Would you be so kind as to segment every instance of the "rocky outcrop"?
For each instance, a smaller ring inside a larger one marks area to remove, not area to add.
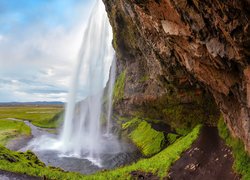
[[[206,0],[202,1],[192,0],[104,0],[114,34],[113,46],[116,50],[118,59],[118,73],[127,76],[123,80],[122,87],[117,94],[121,95],[115,102],[115,110],[122,115],[137,115],[161,119],[176,127],[182,124],[189,125],[198,119],[209,122],[216,116],[216,109],[213,104],[214,99],[228,126],[233,135],[239,137],[244,143],[250,153],[250,70],[249,59],[250,53],[249,1],[245,0],[238,1],[234,0]]]

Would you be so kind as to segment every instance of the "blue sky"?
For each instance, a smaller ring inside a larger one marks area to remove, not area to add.
[[[94,2],[93,0],[0,0],[0,102],[23,101],[65,101],[66,95],[69,88],[69,83],[73,68],[76,62],[77,55],[88,18]]]

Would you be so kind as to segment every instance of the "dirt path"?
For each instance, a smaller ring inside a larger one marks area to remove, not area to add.
[[[184,153],[179,160],[174,163],[169,172],[169,179],[174,180],[223,180],[221,179],[228,180],[238,180],[241,178],[234,173],[232,169],[233,159],[231,149],[226,146],[221,138],[219,137],[217,129],[214,127],[204,127],[202,130],[200,135],[197,141],[193,144],[191,148]]]
[[[6,171],[0,170],[0,180],[42,180],[42,178],[33,176],[29,176],[24,174],[18,173],[14,173]]]

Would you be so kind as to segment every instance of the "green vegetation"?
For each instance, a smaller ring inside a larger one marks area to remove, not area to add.
[[[250,157],[244,149],[244,145],[239,139],[233,138],[230,134],[229,130],[228,130],[226,125],[224,122],[223,118],[221,117],[218,123],[218,128],[220,136],[225,140],[226,144],[232,148],[234,159],[235,160],[233,166],[236,171],[237,172],[242,175],[242,179],[245,180],[249,180],[250,178]]]
[[[0,107],[0,119],[15,118],[15,119],[26,120],[30,121],[33,124],[40,127],[49,128],[53,128],[57,127],[59,122],[60,122],[60,118],[56,118],[61,115],[62,107],[60,106],[14,106],[11,106],[7,107]]]
[[[150,124],[144,121],[140,123],[139,124],[135,130],[131,132],[129,136],[132,141],[140,148],[143,155],[147,156],[151,156],[159,152],[162,148],[165,140],[163,132],[160,132],[153,129]]]
[[[170,144],[172,144],[178,139],[179,135],[171,133],[168,133],[167,135],[167,139]]]
[[[114,102],[116,102],[122,99],[123,99],[124,95],[125,82],[126,76],[126,70],[124,70],[117,78],[114,89],[114,93],[113,96]]]
[[[173,105],[168,107],[163,110],[163,112],[168,120],[170,126],[174,128],[178,134],[184,135],[188,133],[192,128],[198,124],[202,123],[204,120],[204,113],[202,109],[200,108],[195,107],[194,109],[191,109],[191,107],[187,107],[184,105],[181,104],[177,105]]]
[[[165,133],[154,130],[149,123],[144,120],[140,119],[136,117],[130,120],[123,124],[122,123],[122,127],[123,131],[126,131],[126,133],[131,141],[139,148],[144,156],[151,156],[157,153],[162,149],[165,142],[165,139],[164,134]]]
[[[175,161],[179,159],[182,152],[188,149],[197,138],[199,134],[201,127],[201,125],[197,125],[189,134],[183,137],[179,138],[176,142],[169,146],[165,149],[151,158],[139,160],[139,161],[129,166],[127,166],[113,170],[105,172],[101,172],[93,175],[88,176],[88,179],[131,179],[129,174],[133,171],[137,171],[150,172],[162,178],[168,175],[167,174],[167,173],[171,166]]]
[[[6,148],[2,146],[0,146],[0,169],[8,171],[15,172],[37,176],[45,177],[48,179],[78,179],[84,176],[77,173],[66,173],[59,169],[60,168],[47,167],[30,151],[28,151],[24,153],[11,151]]]
[[[141,83],[145,82],[149,80],[149,76],[147,75],[143,76],[139,79],[140,84]]]
[[[29,136],[31,132],[30,128],[23,122],[1,119],[0,122],[0,145],[6,145],[7,142],[11,139],[15,138],[19,136]]]
[[[37,158],[33,153],[29,151],[25,153],[15,152],[9,150],[4,147],[0,146],[0,169],[15,172],[23,173],[36,176],[44,177],[48,179],[58,179],[71,180],[90,179],[97,180],[116,179],[131,179],[129,174],[133,171],[138,171],[151,172],[158,176],[162,178],[166,176],[169,169],[174,162],[179,159],[182,152],[188,149],[197,138],[199,134],[201,126],[197,125],[188,135],[180,138],[174,143],[159,153],[152,157],[147,159],[142,159],[135,163],[131,165],[123,167],[108,171],[100,172],[88,176],[82,175],[78,173],[68,172],[64,172],[60,169],[51,167],[47,167],[40,161]]]
[[[131,129],[132,128],[133,129],[137,127],[138,123],[142,121],[142,120],[136,117],[130,120],[126,119],[123,120],[128,121],[122,124],[122,129],[124,130],[130,128]]]

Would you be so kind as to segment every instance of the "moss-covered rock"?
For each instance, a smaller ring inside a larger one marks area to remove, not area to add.
[[[178,138],[179,137],[180,137],[178,134],[170,133],[167,134],[167,139],[169,143],[169,144],[173,144]]]
[[[243,142],[240,140],[232,137],[222,117],[221,117],[218,123],[218,127],[219,135],[225,140],[226,144],[230,146],[232,148],[234,159],[235,160],[234,163],[233,167],[236,171],[237,172],[242,175],[242,179],[245,180],[249,180],[250,178],[250,155],[245,151]]]
[[[156,130],[151,127],[150,123],[149,123],[144,120],[138,118],[134,118],[122,124],[122,130],[127,132],[126,133],[122,133],[127,135],[130,140],[140,149],[141,153],[145,156],[151,156],[159,152],[163,147],[165,143],[165,140],[164,133]]]
[[[129,136],[134,143],[140,148],[144,156],[151,156],[154,154],[158,153],[162,148],[165,140],[163,132],[160,132],[153,129],[150,124],[144,121],[144,122],[139,123],[139,124],[135,130],[131,132]]]
[[[117,78],[115,84],[113,98],[114,103],[118,102],[119,100],[123,99],[124,95],[125,82],[126,76],[126,70],[124,70]]]

